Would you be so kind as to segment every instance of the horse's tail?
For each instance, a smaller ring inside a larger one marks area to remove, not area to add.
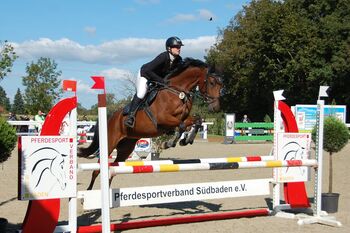
[[[93,140],[92,138],[92,142],[88,147],[84,148],[79,148],[78,151],[77,155],[78,157],[82,157],[86,158],[95,153],[99,148],[99,134],[98,125],[98,121],[97,121],[95,126]]]

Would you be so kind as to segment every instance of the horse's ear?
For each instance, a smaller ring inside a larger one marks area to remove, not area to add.
[[[208,69],[208,73],[213,74],[214,74],[216,70],[215,67],[216,66],[210,66]]]

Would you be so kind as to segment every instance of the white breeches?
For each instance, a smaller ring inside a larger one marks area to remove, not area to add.
[[[136,84],[136,90],[137,88],[136,94],[138,98],[143,99],[147,91],[148,86],[147,85],[147,79],[143,77],[141,77],[140,72],[139,70],[137,77]]]

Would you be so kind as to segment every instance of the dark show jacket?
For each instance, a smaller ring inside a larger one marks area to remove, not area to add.
[[[140,72],[141,76],[146,78],[147,79],[152,81],[163,82],[163,78],[178,66],[182,61],[182,60],[181,56],[176,56],[174,60],[170,66],[170,56],[169,52],[165,51],[148,63],[144,64],[141,68]]]

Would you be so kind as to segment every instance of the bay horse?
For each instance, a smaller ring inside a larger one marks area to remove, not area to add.
[[[220,107],[220,95],[223,84],[219,76],[209,73],[209,69],[207,64],[199,60],[190,58],[186,58],[182,64],[165,78],[165,84],[160,86],[153,96],[156,95],[155,99],[151,103],[144,100],[146,107],[137,111],[135,118],[135,123],[134,128],[129,128],[124,125],[125,114],[123,114],[123,109],[117,110],[108,120],[107,126],[108,130],[108,155],[110,155],[115,148],[117,151],[117,156],[114,162],[122,162],[126,160],[133,151],[136,143],[141,138],[153,138],[167,133],[176,131],[174,138],[168,142],[163,144],[163,148],[174,147],[187,127],[195,124],[196,129],[195,134],[201,125],[201,120],[195,121],[195,118],[190,115],[194,96],[199,92],[196,92],[197,85],[200,94],[208,105],[209,111],[219,111]],[[96,124],[94,136],[91,144],[86,148],[79,148],[78,156],[87,158],[99,150],[98,124]],[[181,141],[180,145],[185,145],[193,142],[195,135],[192,134]],[[92,189],[95,180],[100,171],[94,171],[92,177],[88,190]]]

